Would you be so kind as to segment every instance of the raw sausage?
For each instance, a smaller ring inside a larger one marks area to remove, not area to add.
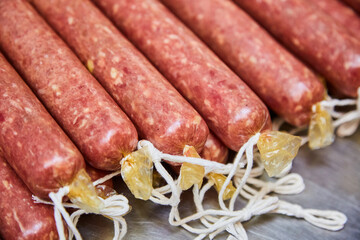
[[[353,10],[341,2],[337,0],[309,0],[311,1],[316,4],[317,4],[319,8],[320,8],[329,15],[336,21],[340,24],[358,39],[360,39],[360,17]]]
[[[0,150],[9,163],[34,194],[40,197],[47,197],[48,193],[55,191],[64,184],[70,183],[73,178],[80,169],[84,167],[85,163],[80,153],[69,139],[48,113],[35,96],[18,75],[2,55],[0,53],[0,143]]]
[[[116,28],[90,1],[78,0],[69,1],[61,0],[32,0],[33,4],[76,53],[85,64],[91,64],[90,69],[96,77],[133,121],[137,127],[142,137],[150,141],[163,152],[174,154],[181,154],[185,145],[192,145],[200,152],[208,136],[208,129],[205,122],[201,117],[191,106],[164,78],[148,61]]]
[[[58,235],[54,218],[53,207],[49,205],[39,204],[34,203],[32,199],[32,194],[26,186],[6,162],[5,159],[0,156],[0,177],[1,181],[0,186],[0,233],[4,240],[53,240],[58,239]]]
[[[70,140],[56,123],[34,95],[2,55],[0,53],[0,151],[12,167],[25,183],[32,192],[39,197],[47,198],[48,193],[56,191],[65,184],[69,184],[78,171],[84,167],[85,163],[80,153]]]
[[[268,110],[258,97],[223,63],[189,30],[159,2],[152,0],[94,0],[136,46],[141,49],[160,71],[200,113],[207,123],[210,129],[230,148],[237,151],[250,137],[261,130],[269,128],[271,124]]]
[[[215,136],[211,133],[210,133],[205,144],[204,148],[200,154],[201,157],[209,160],[214,161],[225,164],[227,161],[228,156],[229,152],[228,148]]]
[[[230,0],[199,0],[195,1],[189,0],[162,0],[165,4],[212,48],[252,89],[263,100],[265,104],[288,122],[294,125],[299,126],[308,124],[310,120],[312,105],[324,99],[325,90],[322,84],[311,70],[294,57],[278,43],[250,17],[240,9]]]
[[[137,145],[137,133],[134,126],[113,100],[102,87],[91,75],[71,51],[27,2],[22,0],[2,0],[0,4],[0,46],[31,88],[78,147],[90,164],[97,168],[105,170],[114,170],[120,168],[120,161],[124,154],[131,152]]]
[[[287,46],[301,57],[320,73],[337,89],[343,94],[352,97],[357,97],[357,89],[360,85],[360,41],[352,36],[341,26],[336,23],[333,19],[311,2],[306,0],[291,0],[273,1],[259,0],[255,1],[251,0],[236,0],[237,3]]]

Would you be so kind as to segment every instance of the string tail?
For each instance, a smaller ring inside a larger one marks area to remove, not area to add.
[[[347,221],[347,217],[342,213],[337,211],[329,210],[305,209],[304,209],[299,205],[283,201],[279,201],[278,208],[273,211],[275,213],[283,214],[288,216],[292,216],[303,219],[315,226],[324,229],[331,231],[338,231],[342,229]]]

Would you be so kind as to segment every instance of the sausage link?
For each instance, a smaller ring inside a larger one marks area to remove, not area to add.
[[[323,99],[325,92],[324,88],[322,84],[311,70],[294,57],[278,43],[252,19],[232,2],[228,0],[199,0],[195,1],[189,0],[162,0],[165,4],[212,48],[219,57],[223,60],[236,72],[269,107],[288,122],[294,125],[299,126],[304,125],[309,123],[311,114],[311,106],[315,103]]]
[[[113,100],[96,80],[91,75],[71,51],[27,2],[22,0],[2,0],[0,4],[0,46],[26,81],[49,111],[79,148],[90,164],[97,168],[105,170],[114,170],[120,168],[120,161],[124,154],[131,152],[137,145],[137,133],[134,126]]]
[[[53,209],[50,205],[38,204],[34,203],[32,199],[32,194],[26,186],[6,162],[4,158],[0,157],[0,179],[2,180],[0,186],[0,233],[5,240],[18,239],[28,240],[47,239],[58,239],[57,231],[53,214]]]
[[[357,97],[357,89],[360,85],[360,41],[355,38],[345,29],[336,23],[333,19],[311,2],[306,0],[284,0],[280,1],[252,0],[236,0],[237,3],[287,46],[311,65],[320,73],[337,89],[343,94],[352,97]]]
[[[329,15],[346,29],[354,36],[358,39],[360,39],[360,18],[353,9],[350,8],[338,0],[310,0],[326,13]]]
[[[44,108],[39,101],[6,60],[0,53],[0,151],[12,167],[35,195],[46,198],[50,192],[53,192],[64,185],[69,184],[78,171],[83,168],[85,164],[81,154]]]
[[[210,133],[205,144],[204,148],[200,154],[202,158],[221,163],[226,163],[228,158],[229,151],[227,147],[215,136],[211,133]]]
[[[32,0],[34,5],[77,54],[82,61],[89,66],[89,62],[93,66],[91,70],[95,76],[107,90],[137,126],[141,136],[154,143],[154,145],[162,151],[173,154],[181,154],[185,145],[191,145],[200,151],[205,143],[208,133],[208,129],[205,122],[193,108],[164,78],[148,61],[116,28],[94,5],[87,1],[79,0],[68,1],[64,0]]]
[[[4,240],[53,240],[58,239],[58,236],[52,206],[48,205],[34,203],[32,199],[32,194],[26,186],[6,162],[5,159],[0,156],[0,177],[1,181],[0,186],[0,233]]]
[[[194,35],[174,16],[159,2],[152,0],[94,0],[136,46],[145,53],[145,54],[162,73],[199,112],[205,120],[212,131],[230,148],[237,151],[252,135],[270,125],[270,117],[267,109],[258,97],[223,63]]]

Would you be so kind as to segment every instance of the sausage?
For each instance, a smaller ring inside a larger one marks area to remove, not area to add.
[[[179,91],[203,117],[212,131],[230,148],[236,151],[255,133],[268,128],[271,124],[267,108],[255,94],[223,63],[189,30],[159,2],[152,0],[101,0],[93,0],[141,51],[145,54],[160,71]]]
[[[18,175],[26,184],[32,193],[40,197],[47,198],[48,194],[55,191],[64,184],[69,184],[78,171],[86,166],[84,160],[80,153],[75,146],[48,113],[39,101],[6,60],[0,53],[0,151]]]
[[[290,123],[297,126],[305,125],[309,123],[311,114],[311,106],[323,99],[325,92],[324,88],[322,84],[311,70],[294,57],[278,43],[250,17],[232,2],[228,0],[199,0],[195,1],[189,0],[161,0],[196,33],[210,48],[242,78],[263,101],[271,109]]]
[[[137,133],[133,124],[102,87],[91,75],[72,52],[27,2],[20,0],[2,0],[0,4],[0,46],[31,88],[78,147],[92,166],[105,170],[114,170],[120,168],[120,161],[124,154],[131,152],[137,145]]]
[[[79,0],[70,1],[60,0],[31,0],[38,10],[76,53],[85,64],[92,63],[93,67],[91,71],[133,121],[140,133],[141,137],[145,138],[153,143],[159,150],[172,154],[181,154],[185,145],[192,145],[200,152],[208,136],[208,129],[204,120],[147,60],[116,28],[94,5],[87,1]],[[77,9],[82,9],[80,13]]]
[[[49,205],[39,204],[34,203],[32,199],[32,194],[26,186],[7,163],[0,155],[0,177],[1,181],[0,186],[0,233],[4,240],[53,240],[58,239],[58,235],[54,218],[53,207]]]
[[[360,13],[360,0],[341,0],[346,3],[359,13]]]
[[[326,13],[332,17],[335,21],[340,24],[346,29],[355,37],[360,40],[360,18],[353,9],[350,8],[338,0],[310,0]]]
[[[226,163],[228,158],[229,151],[227,147],[215,136],[211,133],[210,133],[205,144],[204,148],[200,154],[202,158],[221,163]]]
[[[272,1],[259,0],[255,1],[251,0],[236,0],[238,4],[280,40],[326,78],[329,82],[343,94],[352,97],[357,97],[357,89],[360,85],[360,41],[352,36],[341,26],[336,23],[333,19],[311,2],[306,0],[294,0]]]

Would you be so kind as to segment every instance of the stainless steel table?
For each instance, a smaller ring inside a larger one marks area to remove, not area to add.
[[[289,239],[360,239],[360,130],[354,136],[343,139],[337,139],[332,146],[319,150],[311,151],[306,147],[302,148],[294,161],[292,171],[300,174],[304,179],[306,188],[301,194],[284,196],[280,194],[280,198],[293,203],[299,204],[305,208],[313,208],[327,210],[338,210],[347,215],[348,221],[342,231],[332,232],[318,228],[302,220],[276,214],[269,214],[253,218],[244,225],[250,239],[288,240]],[[149,240],[156,239],[193,239],[194,235],[190,234],[180,227],[173,227],[168,224],[167,216],[170,208],[139,200],[134,199],[122,182],[117,178],[118,187],[129,200],[133,210],[126,217],[128,225],[128,232],[125,239]],[[112,239],[113,229],[112,223],[107,219],[99,216],[90,215],[80,218],[79,228],[84,238],[98,240]],[[182,198],[183,202],[181,207],[185,214],[192,208],[190,192],[185,192]],[[226,235],[220,235],[215,239],[226,239]],[[216,198],[216,193],[209,197]],[[245,203],[240,200],[239,204]]]

